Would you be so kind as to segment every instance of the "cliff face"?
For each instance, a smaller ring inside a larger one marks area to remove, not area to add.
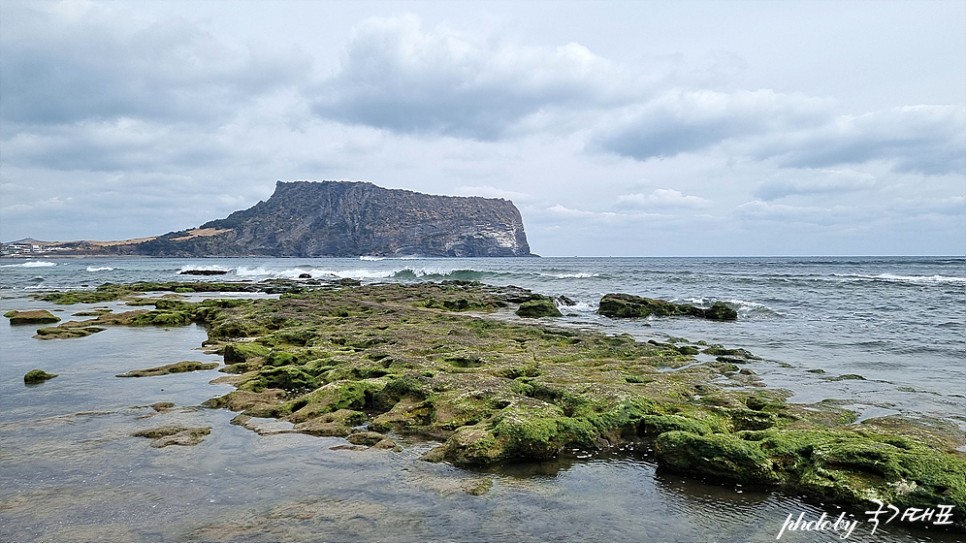
[[[309,257],[396,256],[410,255],[467,257],[530,256],[521,216],[511,201],[499,199],[435,196],[408,191],[382,188],[369,183],[324,181],[320,182],[278,182],[271,198],[248,209],[235,212],[225,218],[209,222],[194,230],[171,233],[125,248],[133,253],[157,256],[243,256],[252,255]]]

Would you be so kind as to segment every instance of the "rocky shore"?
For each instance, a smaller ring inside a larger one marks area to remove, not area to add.
[[[58,304],[126,299],[139,308],[123,313],[106,312],[87,320],[66,322],[38,330],[38,338],[68,338],[112,326],[179,326],[198,322],[208,329],[207,347],[224,355],[221,380],[237,389],[204,405],[239,412],[236,422],[247,427],[252,418],[275,418],[291,423],[290,430],[316,435],[344,436],[355,447],[396,448],[394,436],[413,435],[441,443],[425,455],[425,459],[467,466],[549,459],[566,449],[611,450],[630,443],[652,448],[659,467],[716,483],[770,486],[840,504],[856,512],[875,507],[873,499],[901,508],[952,505],[953,529],[966,532],[966,455],[955,449],[963,444],[962,431],[940,421],[887,417],[856,422],[856,414],[830,401],[807,405],[786,403],[787,391],[766,389],[754,372],[755,356],[746,351],[679,338],[665,342],[641,343],[628,336],[612,336],[553,325],[552,299],[522,289],[461,282],[371,285],[292,281],[268,283],[185,283],[106,285],[96,290],[46,294],[41,298]],[[282,294],[279,299],[221,299],[191,302],[175,295],[195,291],[270,291]],[[670,315],[712,316],[670,308]],[[610,297],[641,306],[640,298]]]

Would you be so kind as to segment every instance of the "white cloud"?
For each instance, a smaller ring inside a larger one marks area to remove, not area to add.
[[[418,17],[405,16],[391,19],[370,19],[361,24],[353,35],[339,69],[315,89],[314,110],[321,117],[377,127],[400,133],[444,134],[483,140],[495,139],[510,133],[529,116],[541,114],[548,109],[571,107],[583,108],[629,99],[628,79],[619,68],[579,44],[571,43],[554,48],[529,47],[493,40],[480,41],[446,28],[425,32]]]
[[[508,190],[492,186],[459,186],[454,191],[454,195],[467,196],[477,196],[489,198],[499,198],[512,201],[516,203],[527,202],[532,202],[535,198],[533,194]]]
[[[657,209],[677,208],[706,209],[712,206],[712,201],[697,196],[686,195],[676,189],[656,189],[649,194],[636,193],[618,196],[618,205],[622,207],[634,208]]]

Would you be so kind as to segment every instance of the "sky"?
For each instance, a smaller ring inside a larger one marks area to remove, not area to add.
[[[118,240],[188,229],[271,197],[277,180],[351,180],[433,194],[510,198],[521,212],[532,252],[551,256],[966,255],[966,1],[904,1],[612,1],[532,0],[460,2],[338,0],[65,2],[3,0],[0,4],[0,240]]]

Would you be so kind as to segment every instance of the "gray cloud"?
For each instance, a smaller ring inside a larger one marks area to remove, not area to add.
[[[594,134],[591,141],[593,147],[643,161],[650,159],[671,157],[684,153],[701,151],[733,139],[740,139],[799,126],[817,125],[827,117],[830,104],[828,100],[776,93],[770,90],[742,91],[728,93],[708,90],[684,91],[671,91],[657,99],[618,113],[620,117],[615,121],[609,121]]]
[[[886,111],[854,116],[838,116],[817,129],[770,135],[767,140],[754,143],[749,153],[760,159],[770,159],[785,167],[808,168],[821,168],[846,164],[859,164],[872,161],[886,161],[896,172],[912,172],[930,175],[966,172],[966,106],[909,106]]]
[[[762,161],[769,161],[782,168],[823,168],[883,161],[894,171],[933,175],[966,172],[966,108],[959,106],[909,106],[859,115],[832,115],[830,101],[798,95],[787,95],[761,90],[724,93],[715,91],[673,92],[645,104],[628,108],[617,121],[608,121],[596,130],[590,141],[591,147],[642,161],[722,148],[730,154]]]
[[[581,46],[573,43],[553,49],[515,46],[501,43],[481,43],[446,30],[423,32],[418,18],[410,16],[394,19],[371,19],[360,25],[349,44],[340,68],[316,90],[313,112],[322,117],[348,123],[361,124],[401,133],[442,134],[489,141],[506,134],[527,117],[549,109],[574,105],[582,108],[626,98],[626,79],[615,66]]]
[[[307,59],[296,56],[268,58],[247,50],[230,47],[194,25],[182,20],[169,19],[146,23],[135,20],[116,6],[78,5],[76,11],[59,4],[38,3],[30,4],[17,3],[4,7],[0,47],[1,92],[0,117],[8,123],[32,125],[67,124],[87,120],[111,120],[125,117],[198,123],[229,115],[247,100],[298,79],[308,67]]]
[[[783,176],[763,184],[756,189],[753,194],[764,201],[772,201],[794,196],[800,196],[821,197],[830,196],[834,197],[846,194],[871,190],[877,186],[876,177],[870,174],[853,170],[820,170],[809,176],[790,178]]]

